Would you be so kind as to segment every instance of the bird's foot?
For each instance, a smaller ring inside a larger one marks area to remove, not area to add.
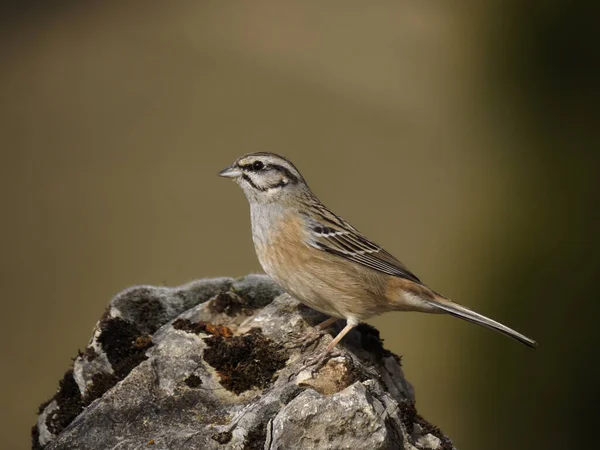
[[[290,333],[290,338],[289,343],[285,344],[285,348],[290,349],[295,349],[300,348],[301,353],[305,353],[306,351],[312,347],[316,347],[321,338],[328,332],[314,327],[303,333]]]
[[[303,362],[303,364],[300,369],[296,371],[296,374],[299,374],[309,369],[311,374],[312,375],[320,371],[320,369],[324,367],[330,359],[338,357],[343,356],[343,353],[336,348],[332,349],[327,348],[308,356]]]

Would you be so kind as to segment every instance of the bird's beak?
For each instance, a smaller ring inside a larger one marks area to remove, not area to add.
[[[220,176],[230,178],[237,178],[241,176],[242,175],[242,171],[234,166],[230,166],[222,170],[217,174]]]

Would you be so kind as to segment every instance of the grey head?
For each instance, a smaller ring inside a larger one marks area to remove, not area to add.
[[[258,152],[245,155],[239,158],[230,166],[219,172],[220,176],[234,179],[241,187],[250,203],[269,203],[284,200],[293,196],[310,192],[303,177],[291,161],[277,154],[264,152]]]

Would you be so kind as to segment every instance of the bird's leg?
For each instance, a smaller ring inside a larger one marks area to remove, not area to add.
[[[316,326],[317,330],[322,331],[329,327],[329,326],[333,324],[339,320],[339,318],[334,317],[330,317],[330,318],[324,321],[317,325]]]
[[[322,322],[316,326],[294,342],[288,345],[287,348],[296,348],[300,347],[302,353],[320,339],[325,333],[325,329],[340,319],[334,317],[330,317],[330,318]]]
[[[307,361],[303,366],[299,372],[300,372],[308,368],[308,367],[315,366],[312,370],[313,373],[319,370],[324,366],[328,359],[329,359],[333,356],[340,356],[332,354],[335,347],[348,332],[358,325],[358,322],[354,320],[348,320],[346,326],[338,334],[326,348],[325,350],[314,356]]]
[[[346,325],[342,330],[333,340],[327,347],[326,350],[326,354],[330,352],[340,341],[345,335],[355,327],[356,327],[357,323],[353,321],[347,321]]]

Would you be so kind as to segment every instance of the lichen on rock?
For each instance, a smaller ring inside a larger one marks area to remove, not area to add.
[[[416,413],[412,388],[403,375],[399,358],[383,348],[377,329],[362,324],[344,339],[336,352],[318,366],[306,366],[307,358],[323,350],[332,337],[326,334],[305,352],[292,341],[323,319],[322,315],[305,307],[286,294],[265,275],[250,275],[240,279],[224,278],[201,280],[175,288],[144,286],[130,288],[115,297],[97,325],[85,351],[79,353],[71,369],[64,376],[54,397],[40,407],[38,420],[32,431],[33,447],[39,449],[155,448],[220,449],[366,448],[371,449],[453,449],[452,443],[441,431]],[[330,330],[335,334],[340,328],[339,323]]]

